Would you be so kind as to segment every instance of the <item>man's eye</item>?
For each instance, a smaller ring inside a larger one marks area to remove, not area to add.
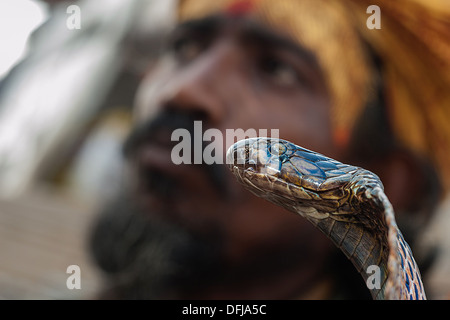
[[[172,49],[176,56],[178,60],[185,63],[191,61],[197,57],[201,52],[203,47],[200,42],[194,38],[188,37],[182,37],[175,40],[172,44]]]
[[[280,59],[276,57],[272,56],[261,57],[260,64],[260,68],[263,73],[271,78],[276,84],[284,86],[290,86],[295,84],[299,81],[299,77],[297,72],[294,67]]]

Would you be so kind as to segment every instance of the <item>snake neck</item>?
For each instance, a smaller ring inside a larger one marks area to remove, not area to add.
[[[330,218],[326,219],[312,218],[307,219],[312,223],[328,237],[345,255],[353,264],[364,280],[373,298],[377,300],[393,299],[412,300],[424,300],[426,298],[420,274],[419,269],[415,261],[410,248],[404,239],[400,231],[397,228],[393,239],[384,239],[371,233],[363,224],[351,222],[342,221]],[[391,245],[389,241],[395,241]]]
[[[294,202],[289,204],[285,199],[272,195],[266,199],[304,217],[325,234],[350,260],[356,269],[360,273],[372,295],[373,299],[382,300],[392,300],[405,299],[420,300],[426,298],[419,270],[410,249],[397,226],[392,206],[381,188],[373,188],[368,192],[359,193],[358,205],[348,209],[335,212],[329,211],[330,207],[308,206],[305,200],[300,207]]]
[[[331,240],[345,255],[353,264],[364,280],[374,299],[385,299],[386,286],[388,278],[388,269],[386,248],[383,248],[381,241],[365,230],[363,226],[358,224],[332,219],[313,219],[308,219]]]

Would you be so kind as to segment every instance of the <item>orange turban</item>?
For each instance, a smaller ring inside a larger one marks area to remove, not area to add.
[[[382,60],[382,74],[386,95],[386,106],[391,126],[397,139],[407,147],[421,155],[429,158],[435,165],[446,189],[450,190],[450,6],[446,0],[276,0],[180,0],[178,15],[180,20],[194,19],[222,11],[246,12],[286,35],[315,53],[324,72],[332,99],[332,120],[335,138],[339,142],[347,142],[356,122],[373,93],[372,73],[373,69],[363,43],[368,43]],[[365,23],[371,14],[365,11],[371,5],[379,6],[381,13],[381,29],[369,29]]]

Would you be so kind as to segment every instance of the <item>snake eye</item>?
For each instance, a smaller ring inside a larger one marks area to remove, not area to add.
[[[270,147],[270,153],[273,155],[279,156],[283,155],[286,151],[287,149],[285,145],[281,143],[277,142],[273,143],[272,143]]]

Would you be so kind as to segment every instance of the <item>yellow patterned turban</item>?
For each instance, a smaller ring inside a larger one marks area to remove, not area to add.
[[[347,143],[360,114],[373,93],[373,70],[363,43],[368,43],[382,60],[382,74],[386,95],[389,120],[397,139],[412,150],[430,159],[437,168],[446,189],[450,190],[450,2],[446,0],[263,0],[180,0],[178,11],[180,21],[198,18],[218,12],[244,12],[285,34],[315,53],[324,72],[333,102],[332,117],[334,136],[338,143]],[[381,13],[381,29],[369,29],[365,23],[372,13],[365,12],[370,5],[378,5]]]

